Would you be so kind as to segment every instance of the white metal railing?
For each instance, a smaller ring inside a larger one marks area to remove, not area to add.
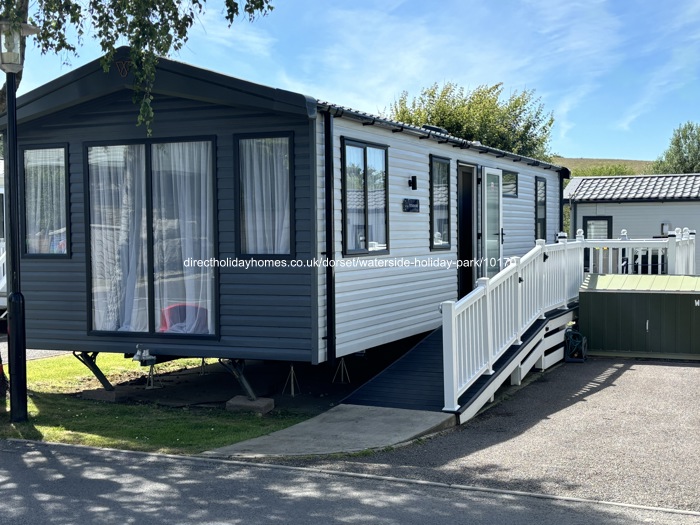
[[[583,232],[579,230],[575,241],[568,241],[566,234],[560,234],[558,244],[546,245],[544,240],[538,240],[535,247],[523,257],[511,259],[505,269],[493,277],[478,279],[476,289],[460,300],[443,302],[441,306],[443,323],[444,411],[458,411],[458,399],[481,375],[493,372],[494,363],[513,344],[520,344],[523,333],[548,312],[558,308],[566,308],[568,304],[578,298],[578,291],[586,273],[650,273],[693,274],[695,267],[695,231],[676,231],[663,239],[629,240],[624,229],[620,239],[588,240],[583,238]]]

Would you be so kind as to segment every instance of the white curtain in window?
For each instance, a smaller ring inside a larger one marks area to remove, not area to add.
[[[90,226],[92,289],[92,307],[93,329],[100,331],[121,331],[146,332],[148,328],[147,255],[144,145],[128,146],[91,147],[88,151],[89,184],[90,192]]]
[[[212,144],[208,142],[184,142],[152,145],[152,174],[154,257],[154,304],[157,332],[196,334],[214,334],[214,268],[210,261],[214,258],[213,191],[213,171]],[[203,261],[201,267],[196,261]]]
[[[26,251],[30,254],[67,254],[66,219],[67,212],[66,201],[65,158],[63,148],[27,150],[24,153],[25,215]]]
[[[261,138],[243,139],[239,141],[241,204],[241,251],[246,254],[291,254],[291,232],[290,227],[291,209],[289,139],[285,137]]]

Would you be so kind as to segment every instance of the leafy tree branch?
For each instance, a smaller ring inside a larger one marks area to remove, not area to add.
[[[85,38],[94,38],[99,42],[104,55],[102,62],[104,70],[109,70],[117,48],[123,44],[130,46],[131,69],[134,73],[135,86],[134,101],[140,107],[137,124],[145,126],[149,134],[154,117],[151,103],[153,99],[152,92],[159,57],[167,57],[174,51],[182,49],[188,39],[189,32],[206,10],[207,0],[39,0],[32,4],[30,13],[28,0],[0,0],[3,18],[14,23],[29,22],[39,27],[39,34],[35,37],[42,53],[57,53],[66,52],[75,54]],[[260,16],[264,16],[273,10],[272,0],[225,0],[225,8],[222,15],[230,26],[237,17],[245,16],[251,21]],[[0,111],[5,109],[5,90],[0,95]]]

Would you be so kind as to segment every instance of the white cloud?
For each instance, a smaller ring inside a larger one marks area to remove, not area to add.
[[[437,9],[408,10],[412,3],[360,3],[325,11],[320,18],[313,38],[317,45],[298,57],[295,66],[285,65],[278,78],[284,87],[369,112],[381,112],[405,89],[412,96],[434,82],[452,81],[470,90],[482,84],[504,83],[505,93],[533,88],[554,111],[560,134],[565,135],[575,124],[568,118],[571,111],[585,102],[600,86],[601,80],[620,60],[620,21],[609,12],[607,2],[564,3],[554,0],[533,0],[526,3],[510,3],[496,13],[493,6],[452,2]]]
[[[254,23],[249,23],[247,19],[236,20],[230,28],[223,15],[218,9],[210,8],[201,16],[191,30],[190,40],[197,43],[197,48],[207,54],[228,55],[232,53],[250,58],[268,58],[276,43],[276,39],[261,26]],[[188,49],[192,52],[194,46],[188,45]]]
[[[700,79],[700,4],[693,2],[675,5],[670,20],[655,25],[658,31],[649,35],[648,41],[644,51],[647,59],[650,63],[657,64],[644,78],[643,87],[633,103],[624,113],[617,123],[618,128],[627,131],[637,119],[653,110],[659,102],[685,86]]]
[[[538,61],[536,65],[542,78],[548,78],[552,86],[549,90],[548,98],[553,99],[555,116],[559,139],[564,139],[575,124],[570,118],[570,112],[587,102],[603,83],[602,79],[623,60],[620,48],[622,44],[621,22],[611,11],[608,2],[601,0],[582,3],[551,0],[532,0],[527,3],[532,10],[531,16],[542,27],[537,31],[542,35],[537,46],[542,50],[537,53]],[[530,52],[536,52],[538,48],[530,48]]]

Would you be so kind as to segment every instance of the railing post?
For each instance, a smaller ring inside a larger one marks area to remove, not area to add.
[[[696,230],[689,230],[689,262],[688,275],[694,275],[695,273],[696,264],[697,264],[695,259],[696,251],[695,242],[696,244]]]
[[[523,322],[523,295],[522,291],[523,281],[521,271],[521,257],[514,257],[510,259],[511,264],[515,264],[516,268],[517,281],[516,296],[516,302],[515,300],[516,310],[517,336],[516,344],[522,344]]]
[[[631,273],[629,270],[629,248],[624,247],[619,249],[618,256],[619,254],[619,260],[617,273],[623,273],[623,262],[626,257],[627,261],[627,273]],[[622,229],[620,233],[619,241],[629,241],[628,231],[626,229]]]
[[[446,301],[441,304],[443,324],[443,366],[444,388],[444,406],[443,410],[456,412],[459,408],[458,401],[458,355],[456,331],[455,306],[455,301]]]
[[[540,311],[539,316],[540,320],[545,318],[545,305],[546,273],[544,266],[544,261],[546,241],[538,239],[535,246],[539,248],[540,254],[537,258],[539,267],[537,272],[537,276],[540,282],[538,288],[539,294],[539,298],[538,302]]]
[[[677,241],[676,232],[670,232],[668,235],[667,243],[667,248],[668,268],[667,273],[670,275],[677,275]]]
[[[567,308],[568,300],[568,265],[569,261],[568,256],[568,235],[564,232],[560,232],[557,237],[557,243],[564,244],[563,273],[564,279],[562,300],[560,308],[565,309]]]
[[[585,272],[585,256],[587,247],[586,246],[586,240],[584,236],[584,233],[582,229],[578,229],[576,232],[576,242],[580,242],[581,246],[580,251],[581,249],[581,258],[580,262],[581,274],[582,279]]]
[[[484,306],[485,310],[483,318],[486,320],[486,333],[485,342],[488,353],[488,357],[489,369],[486,373],[490,375],[493,374],[493,343],[494,339],[493,334],[493,318],[491,305],[492,299],[490,291],[490,280],[487,276],[477,279],[477,286],[484,288]]]

